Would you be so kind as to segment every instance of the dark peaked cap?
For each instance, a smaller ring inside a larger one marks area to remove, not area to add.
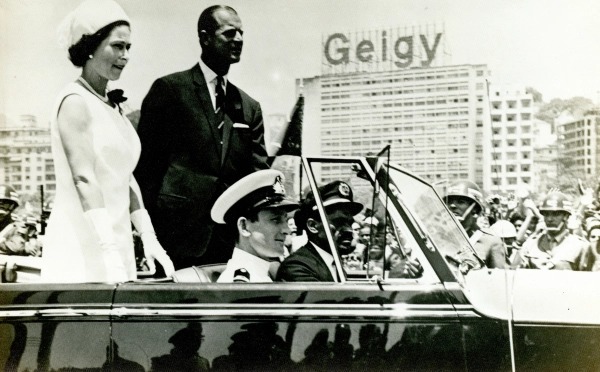
[[[346,209],[353,215],[358,214],[363,208],[363,204],[353,201],[353,191],[348,184],[342,181],[334,181],[319,188],[319,193],[324,206],[326,210],[334,206],[337,208]],[[300,209],[296,212],[295,217],[297,223],[302,224],[312,215],[318,213],[317,210],[316,201],[313,193],[311,190],[301,204]]]

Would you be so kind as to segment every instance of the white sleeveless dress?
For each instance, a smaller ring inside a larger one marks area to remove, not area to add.
[[[92,118],[93,150],[96,157],[96,176],[103,194],[105,206],[111,219],[114,236],[130,280],[136,279],[136,268],[129,208],[130,204],[129,186],[133,171],[139,159],[141,148],[139,137],[129,120],[119,112],[119,108],[112,108],[77,83],[71,83],[61,92],[54,107],[51,123],[51,141],[56,179],[56,193],[43,245],[41,279],[45,282],[104,282],[111,281],[106,272],[97,235],[86,220],[67,160],[57,124],[58,109],[66,96],[73,94],[79,95],[85,100]]]

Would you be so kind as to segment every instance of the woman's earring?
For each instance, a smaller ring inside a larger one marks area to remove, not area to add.
[[[87,56],[90,58],[88,59],[93,59],[93,55],[91,54]]]

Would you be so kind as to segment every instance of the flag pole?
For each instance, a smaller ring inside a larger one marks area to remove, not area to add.
[[[302,200],[304,196],[302,194],[302,185],[303,171],[302,152],[300,152],[299,163],[298,167],[299,167],[299,192],[300,198],[298,199]],[[303,91],[304,87],[302,78],[300,78],[299,91],[299,96],[303,96]],[[301,136],[300,140],[302,141],[302,133]]]

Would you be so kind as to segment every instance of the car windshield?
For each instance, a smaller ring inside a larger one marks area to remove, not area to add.
[[[456,263],[451,259],[460,256],[464,259],[466,255],[476,262],[473,251],[463,231],[451,215],[433,187],[418,178],[406,173],[391,165],[389,169],[391,193],[400,201],[416,220],[423,233],[440,252],[444,258],[452,264]]]

